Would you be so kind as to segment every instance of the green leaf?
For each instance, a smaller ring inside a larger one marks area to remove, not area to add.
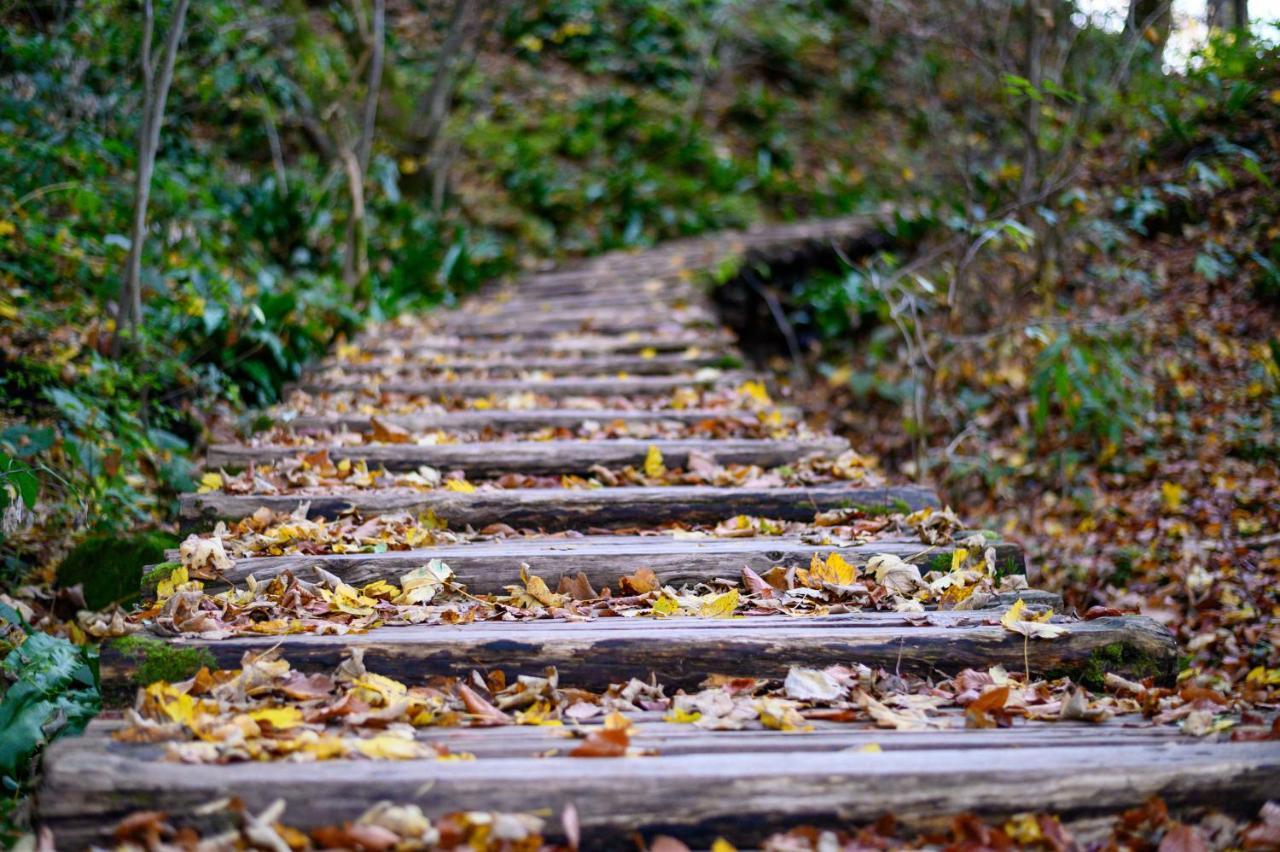
[[[5,657],[0,669],[12,683],[0,701],[0,775],[15,779],[22,776],[38,750],[58,735],[80,733],[100,709],[101,704],[94,659],[88,651],[60,638],[35,631]],[[0,615],[12,621],[16,613],[0,611]]]

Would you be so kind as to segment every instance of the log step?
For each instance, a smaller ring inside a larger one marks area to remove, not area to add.
[[[421,515],[430,511],[457,529],[469,525],[478,529],[493,523],[505,523],[517,528],[562,529],[631,526],[653,527],[669,521],[717,522],[740,513],[785,520],[810,521],[816,512],[840,508],[860,508],[867,512],[908,511],[941,505],[933,492],[916,486],[862,487],[843,483],[793,488],[759,488],[699,486],[628,487],[592,489],[499,489],[462,493],[442,490],[422,491],[407,489],[358,490],[276,495],[239,495],[216,492],[180,495],[180,518],[185,526],[244,518],[263,506],[277,512],[292,512],[306,502],[310,517],[334,518],[351,508],[366,516],[406,511]]]
[[[805,543],[795,538],[775,538],[678,540],[668,536],[589,536],[575,539],[521,538],[376,553],[268,556],[236,559],[234,567],[221,576],[226,583],[241,585],[250,574],[261,582],[286,571],[310,580],[315,565],[357,587],[380,579],[393,581],[434,558],[445,561],[468,590],[482,594],[501,592],[505,586],[520,584],[521,562],[555,589],[561,579],[584,573],[594,588],[619,588],[620,579],[646,567],[654,572],[662,584],[676,586],[740,577],[744,566],[762,575],[775,565],[807,566],[813,556],[838,552],[853,565],[862,566],[872,555],[891,554],[928,569],[945,570],[950,567],[954,547],[930,547],[917,541],[887,540],[840,547]],[[1022,549],[1010,542],[994,541],[998,574],[1025,574],[1027,569]],[[1026,600],[1061,609],[1061,599],[1038,592]]]
[[[310,393],[329,393],[347,391],[360,391],[446,398],[532,393],[553,398],[580,396],[646,396],[670,394],[683,388],[706,388],[734,386],[761,377],[748,372],[711,370],[706,375],[636,376],[625,378],[614,376],[587,378],[566,377],[541,380],[511,379],[459,379],[451,381],[380,381],[373,377],[359,377],[348,380],[308,379],[291,385],[290,389]]]
[[[708,308],[700,305],[681,307],[665,304],[648,311],[633,307],[621,311],[605,309],[593,304],[559,307],[543,303],[536,306],[527,305],[507,313],[489,313],[466,310],[465,304],[460,310],[424,315],[421,325],[424,330],[433,329],[444,333],[471,334],[512,328],[517,333],[536,331],[553,333],[557,331],[597,328],[610,323],[624,323],[631,327],[646,328],[674,324],[689,326],[718,324],[718,320]]]
[[[808,824],[837,827],[869,823],[888,813],[909,827],[938,828],[962,811],[1001,820],[1027,810],[1050,811],[1070,821],[1138,806],[1158,794],[1172,807],[1215,807],[1251,817],[1280,785],[1280,743],[1234,743],[1161,740],[1141,731],[1108,731],[1060,723],[1048,744],[1027,748],[1027,736],[1012,731],[954,731],[918,747],[898,747],[898,741],[920,743],[920,734],[886,731],[842,735],[826,749],[811,748],[815,735],[768,734],[769,750],[754,746],[764,735],[705,734],[744,742],[739,753],[675,753],[628,759],[481,757],[474,761],[327,761],[316,763],[249,763],[195,767],[160,761],[158,748],[105,742],[105,723],[95,723],[87,736],[55,742],[47,758],[40,808],[60,850],[111,845],[109,829],[132,810],[161,810],[181,825],[225,826],[194,813],[209,802],[234,794],[257,812],[282,795],[289,803],[281,821],[305,829],[352,821],[378,801],[418,804],[431,817],[459,809],[544,813],[553,839],[559,832],[557,816],[570,804],[577,810],[584,850],[630,848],[638,831],[647,840],[664,833],[704,849],[720,836],[743,847],[756,847],[768,833]],[[491,730],[454,732],[465,745],[507,733]],[[1079,742],[1058,744],[1063,734],[1077,734]],[[859,750],[873,742],[881,752]]]
[[[356,341],[363,351],[371,353],[474,354],[478,352],[515,354],[542,353],[639,352],[650,349],[660,352],[682,351],[694,346],[708,350],[735,345],[736,337],[722,329],[705,329],[678,333],[610,335],[598,334],[524,338],[516,336],[508,340],[471,340],[464,337],[424,334],[404,340],[386,337],[359,337]]]
[[[594,376],[624,373],[638,375],[668,375],[712,367],[730,369],[741,366],[742,358],[733,355],[709,354],[692,355],[679,353],[646,357],[639,355],[619,355],[584,358],[560,358],[534,357],[518,359],[506,358],[471,358],[374,360],[360,363],[347,363],[330,359],[311,372],[312,379],[328,370],[338,368],[348,373],[378,373],[426,376],[443,372],[521,375],[530,372],[542,372],[566,376]]]
[[[613,469],[642,466],[653,447],[659,451],[667,468],[686,468],[691,454],[704,454],[720,464],[757,465],[767,469],[791,464],[812,456],[835,456],[850,448],[846,439],[833,437],[789,440],[749,439],[661,439],[647,440],[625,439],[481,442],[462,444],[420,445],[411,443],[313,446],[248,446],[237,444],[213,444],[207,452],[207,466],[214,468],[239,468],[297,457],[301,453],[327,452],[332,460],[366,461],[372,467],[384,467],[390,470],[414,470],[424,465],[444,470],[463,469],[470,477],[478,479],[510,472],[553,475],[584,473],[597,464]]]
[[[735,420],[750,423],[758,422],[754,414],[731,410],[709,409],[569,409],[552,409],[461,411],[438,413],[378,415],[381,422],[416,432],[424,432],[438,429],[449,432],[490,429],[497,431],[530,431],[545,428],[577,428],[588,422],[604,425],[620,421],[626,423],[672,423],[689,425],[718,420]],[[299,430],[313,429],[369,431],[373,428],[369,415],[352,412],[278,418],[275,425]],[[789,406],[776,408],[786,422],[800,418],[799,410]]]
[[[1031,640],[1000,627],[998,611],[937,611],[913,616],[881,612],[805,617],[765,616],[722,619],[686,618],[602,618],[587,622],[539,621],[381,627],[365,633],[341,635],[294,634],[238,637],[217,641],[190,634],[166,639],[172,649],[200,649],[223,668],[236,668],[245,651],[262,652],[275,647],[298,669],[332,669],[351,648],[363,648],[369,669],[396,679],[417,681],[435,675],[466,677],[473,669],[501,669],[509,675],[542,673],[548,665],[557,667],[563,681],[592,691],[651,674],[672,688],[693,689],[710,674],[783,679],[792,665],[815,668],[856,663],[919,674],[954,674],[966,668],[985,669],[997,665],[1036,676],[1098,679],[1102,670],[1133,679],[1172,683],[1178,659],[1173,634],[1153,619],[1137,616],[1103,617],[1088,621],[1064,621],[1065,633],[1051,640]],[[134,671],[134,659],[107,645],[99,661],[104,694],[127,694]]]

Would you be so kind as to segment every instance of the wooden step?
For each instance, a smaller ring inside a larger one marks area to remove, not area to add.
[[[891,554],[928,569],[949,569],[954,546],[930,547],[918,541],[882,540],[842,547],[805,543],[793,537],[679,539],[663,536],[590,536],[573,539],[537,538],[527,537],[398,551],[320,555],[287,555],[237,559],[221,579],[227,584],[241,584],[250,575],[261,581],[288,571],[308,580],[317,566],[357,587],[381,579],[396,582],[401,576],[435,558],[448,563],[458,581],[477,594],[501,593],[506,586],[520,583],[521,563],[555,589],[561,579],[584,573],[594,588],[620,588],[620,580],[642,568],[653,570],[662,584],[676,587],[727,578],[740,579],[744,566],[761,575],[777,565],[806,567],[815,554],[823,557],[836,551],[852,564],[862,566],[872,555]],[[1009,542],[994,541],[997,571],[1002,575],[1027,573],[1023,549]],[[1027,600],[1061,609],[1061,598],[1038,593]]]
[[[546,428],[578,428],[589,421],[606,426],[617,421],[631,424],[668,423],[692,425],[707,421],[733,420],[749,423],[759,422],[754,414],[735,410],[705,409],[566,409],[501,410],[497,409],[438,413],[378,415],[379,421],[415,432],[423,432],[438,429],[449,432],[491,429],[498,431],[529,431]],[[277,426],[301,430],[327,429],[334,430],[370,431],[372,427],[370,416],[356,412],[316,415],[302,415],[286,419],[283,415],[274,421]],[[799,420],[800,412],[795,407],[785,406],[777,409],[785,421]]]
[[[606,335],[624,335],[630,333],[654,334],[688,332],[698,333],[715,327],[711,320],[696,315],[664,317],[622,314],[618,315],[602,315],[590,320],[576,320],[535,322],[531,320],[461,323],[457,328],[423,327],[419,329],[378,329],[371,332],[364,332],[358,340],[373,338],[399,339],[404,338],[415,338],[423,334],[451,334],[473,338],[505,338],[513,336],[546,336],[566,332]]]
[[[325,450],[334,462],[344,459],[364,460],[372,467],[383,467],[389,470],[414,470],[424,465],[443,470],[463,469],[471,479],[480,479],[510,472],[550,475],[585,473],[598,464],[611,469],[642,466],[651,450],[656,447],[668,468],[686,468],[691,452],[708,456],[721,465],[740,464],[771,468],[795,463],[812,456],[836,456],[849,448],[846,438],[833,437],[791,440],[747,439],[617,439],[530,441],[498,441],[436,445],[382,444],[311,446],[248,446],[237,444],[213,444],[207,452],[208,468],[237,468],[294,458],[301,454]]]
[[[638,352],[651,348],[659,352],[683,351],[693,346],[705,351],[715,351],[719,348],[735,345],[736,337],[720,328],[676,333],[612,335],[592,334],[526,338],[516,335],[507,340],[469,339],[459,336],[431,335],[416,336],[408,341],[390,338],[360,337],[355,342],[366,352],[400,352],[422,354],[458,354],[503,353],[512,354],[547,353]]]
[[[771,744],[768,750],[746,745],[737,753],[680,752],[649,757],[606,759],[479,756],[475,761],[348,761],[248,763],[194,767],[160,760],[160,748],[106,742],[107,724],[95,722],[86,737],[63,739],[49,749],[40,799],[42,816],[60,850],[112,844],[109,830],[132,810],[159,810],[179,824],[218,829],[229,818],[196,815],[211,802],[234,794],[256,813],[281,796],[288,800],[283,823],[306,829],[352,821],[379,801],[420,805],[432,818],[456,810],[543,813],[552,839],[559,835],[558,815],[571,804],[577,812],[583,850],[632,848],[637,833],[647,840],[664,833],[704,849],[720,836],[742,847],[757,847],[767,834],[799,826],[848,827],[870,823],[890,813],[906,827],[944,829],[955,814],[969,812],[998,821],[1026,811],[1056,813],[1068,821],[1134,808],[1159,795],[1170,807],[1217,808],[1248,818],[1280,788],[1280,744],[1156,740],[1144,731],[1114,730],[1060,723],[1053,730],[1078,735],[1079,744],[1060,743],[1061,733],[1044,732],[1053,744],[1029,747],[1019,731],[955,731],[919,747],[898,747],[898,741],[920,742],[920,734],[889,731],[837,736],[828,748],[813,748],[814,735],[774,732],[749,738]],[[456,732],[462,744],[509,736],[504,729]],[[749,739],[725,733],[703,734],[699,738],[714,742]],[[861,750],[873,742],[881,751]]]
[[[707,307],[711,304],[706,293],[699,289],[671,285],[653,293],[632,288],[600,292],[539,295],[511,288],[490,290],[463,302],[457,309],[483,317],[522,316],[532,313],[549,313],[562,309],[579,308],[588,306],[600,309],[626,309],[641,312],[658,312],[690,306]]]
[[[290,385],[286,390],[297,390],[308,393],[328,393],[346,391],[364,391],[370,393],[392,393],[439,398],[481,397],[522,393],[532,393],[552,398],[583,396],[632,397],[670,394],[683,388],[700,388],[731,387],[750,380],[761,380],[758,374],[742,371],[722,371],[710,370],[705,375],[693,374],[668,376],[637,376],[622,378],[615,376],[588,378],[564,377],[542,380],[485,378],[444,381],[380,381],[374,377],[357,377],[347,380],[311,379]]]
[[[667,522],[717,522],[740,513],[784,520],[811,521],[815,512],[855,506],[869,512],[908,511],[941,505],[933,491],[915,486],[867,487],[838,484],[794,488],[759,488],[703,486],[627,487],[592,489],[499,489],[462,493],[443,490],[422,491],[398,488],[270,495],[239,495],[216,492],[180,495],[180,518],[185,528],[246,517],[262,506],[277,512],[292,512],[307,503],[309,516],[332,518],[353,508],[365,517],[396,512],[431,513],[456,528],[470,525],[478,529],[499,522],[518,528],[562,529],[629,526],[652,527]]]
[[[421,331],[435,330],[442,333],[473,334],[494,330],[513,329],[518,333],[553,332],[567,330],[582,330],[598,327],[603,323],[630,323],[627,327],[644,328],[673,324],[684,326],[715,326],[719,321],[712,311],[701,305],[678,307],[667,304],[649,311],[633,308],[603,308],[595,305],[552,308],[548,305],[526,305],[522,311],[495,313],[478,312],[462,309],[423,315]],[[402,329],[391,327],[392,337]],[[370,333],[376,334],[378,329],[374,328]]]
[[[737,369],[744,363],[741,356],[702,354],[692,356],[679,353],[645,357],[638,355],[622,355],[582,358],[466,358],[450,357],[444,360],[414,359],[375,360],[353,364],[331,359],[308,371],[312,382],[325,371],[338,368],[349,374],[366,374],[381,373],[403,377],[414,375],[426,376],[443,372],[455,372],[460,374],[485,373],[493,376],[542,372],[565,376],[589,376],[626,374],[643,375],[665,375],[692,372],[702,368]]]
[[[1135,680],[1153,676],[1160,683],[1171,683],[1176,673],[1177,651],[1173,635],[1155,620],[1138,616],[1105,617],[1087,621],[1063,621],[1066,632],[1052,640],[1031,640],[999,625],[999,611],[976,611],[937,611],[914,615],[874,612],[809,617],[761,616],[722,619],[621,617],[574,622],[550,620],[383,627],[344,635],[290,634],[207,640],[196,634],[165,638],[172,649],[203,649],[221,668],[237,667],[245,651],[261,652],[277,647],[296,669],[333,669],[351,648],[363,648],[368,668],[395,679],[417,681],[433,675],[467,676],[474,669],[502,669],[508,674],[541,674],[547,666],[556,666],[563,681],[592,691],[652,674],[669,687],[693,689],[710,674],[783,679],[791,666],[820,667],[856,663],[925,675],[940,672],[951,676],[968,667],[983,670],[996,665],[1037,676],[1099,678],[1101,669]],[[101,651],[100,670],[104,694],[127,695],[136,662],[109,644]]]

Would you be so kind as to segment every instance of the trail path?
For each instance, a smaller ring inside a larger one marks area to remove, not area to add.
[[[807,427],[767,377],[747,369],[697,278],[735,254],[780,260],[827,244],[870,239],[867,221],[850,219],[684,241],[633,254],[616,254],[489,289],[454,310],[373,328],[302,378],[288,403],[285,430],[308,438],[305,447],[271,438],[210,447],[210,470],[289,462],[303,452],[316,465],[367,464],[396,472],[463,470],[469,483],[533,478],[533,487],[281,487],[267,476],[237,494],[222,488],[182,497],[182,522],[193,531],[251,516],[262,508],[328,518],[353,509],[364,519],[404,512],[445,522],[451,530],[509,528],[479,540],[382,551],[239,558],[218,582],[239,583],[322,569],[354,586],[398,578],[432,559],[443,559],[471,592],[485,595],[522,582],[522,570],[556,584],[582,574],[593,588],[613,587],[643,568],[671,587],[739,579],[745,565],[761,576],[777,565],[804,567],[836,550],[854,566],[885,553],[928,568],[950,565],[963,533],[933,547],[900,532],[833,544],[820,535],[690,536],[654,531],[665,522],[712,525],[743,515],[810,523],[817,513],[877,514],[941,506],[930,490],[865,474],[800,483],[765,480],[722,484],[608,485],[621,468],[643,469],[657,451],[665,468],[685,470],[734,465],[790,469],[841,458],[847,442]],[[814,720],[811,732],[769,731],[758,722],[733,732],[663,721],[661,712],[636,713],[630,743],[637,756],[594,760],[565,756],[574,744],[565,727],[422,727],[414,736],[476,760],[347,760],[189,765],[164,760],[161,745],[116,742],[120,714],[106,714],[83,736],[51,747],[37,807],[63,848],[81,848],[135,809],[189,815],[212,800],[234,795],[256,808],[284,796],[288,823],[302,828],[352,819],[378,800],[418,803],[428,814],[460,810],[553,811],[576,807],[586,847],[620,848],[634,832],[671,834],[704,846],[717,836],[751,844],[772,828],[876,819],[886,812],[914,824],[968,810],[990,817],[1043,809],[1081,820],[1162,796],[1172,805],[1255,807],[1280,789],[1280,743],[1228,742],[1224,734],[1198,738],[1130,716],[1105,722],[1016,720],[1011,728],[971,728],[960,710],[935,713],[928,727]],[[1034,611],[1061,608],[1056,595],[1026,591],[989,595],[984,608],[924,612],[852,611],[803,616],[552,619],[381,627],[343,635],[306,633],[211,639],[194,632],[164,639],[175,647],[200,649],[223,667],[237,668],[246,652],[277,648],[298,670],[329,670],[357,647],[369,669],[410,684],[501,668],[509,681],[556,666],[561,686],[593,690],[652,676],[668,690],[695,689],[709,675],[782,679],[791,668],[860,663],[906,674],[953,675],[966,668],[1096,680],[1107,672],[1155,684],[1172,682],[1178,652],[1168,631],[1146,617],[1052,618],[1062,636],[1032,640],[1002,627],[1000,617],[1018,597]],[[107,649],[100,671],[108,694],[132,698],[133,659]],[[1018,547],[992,539],[989,551],[1002,574],[1027,571]],[[595,475],[606,487],[566,488],[542,478]],[[457,442],[419,440],[438,430]],[[579,725],[579,735],[602,724],[597,717]]]

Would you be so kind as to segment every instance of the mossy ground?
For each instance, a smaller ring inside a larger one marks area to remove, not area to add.
[[[91,536],[74,548],[57,568],[56,583],[59,588],[81,585],[87,606],[91,609],[101,609],[113,603],[129,604],[139,597],[143,566],[163,561],[166,549],[176,546],[178,542],[173,536],[159,532],[148,532],[132,536],[105,534]]]

